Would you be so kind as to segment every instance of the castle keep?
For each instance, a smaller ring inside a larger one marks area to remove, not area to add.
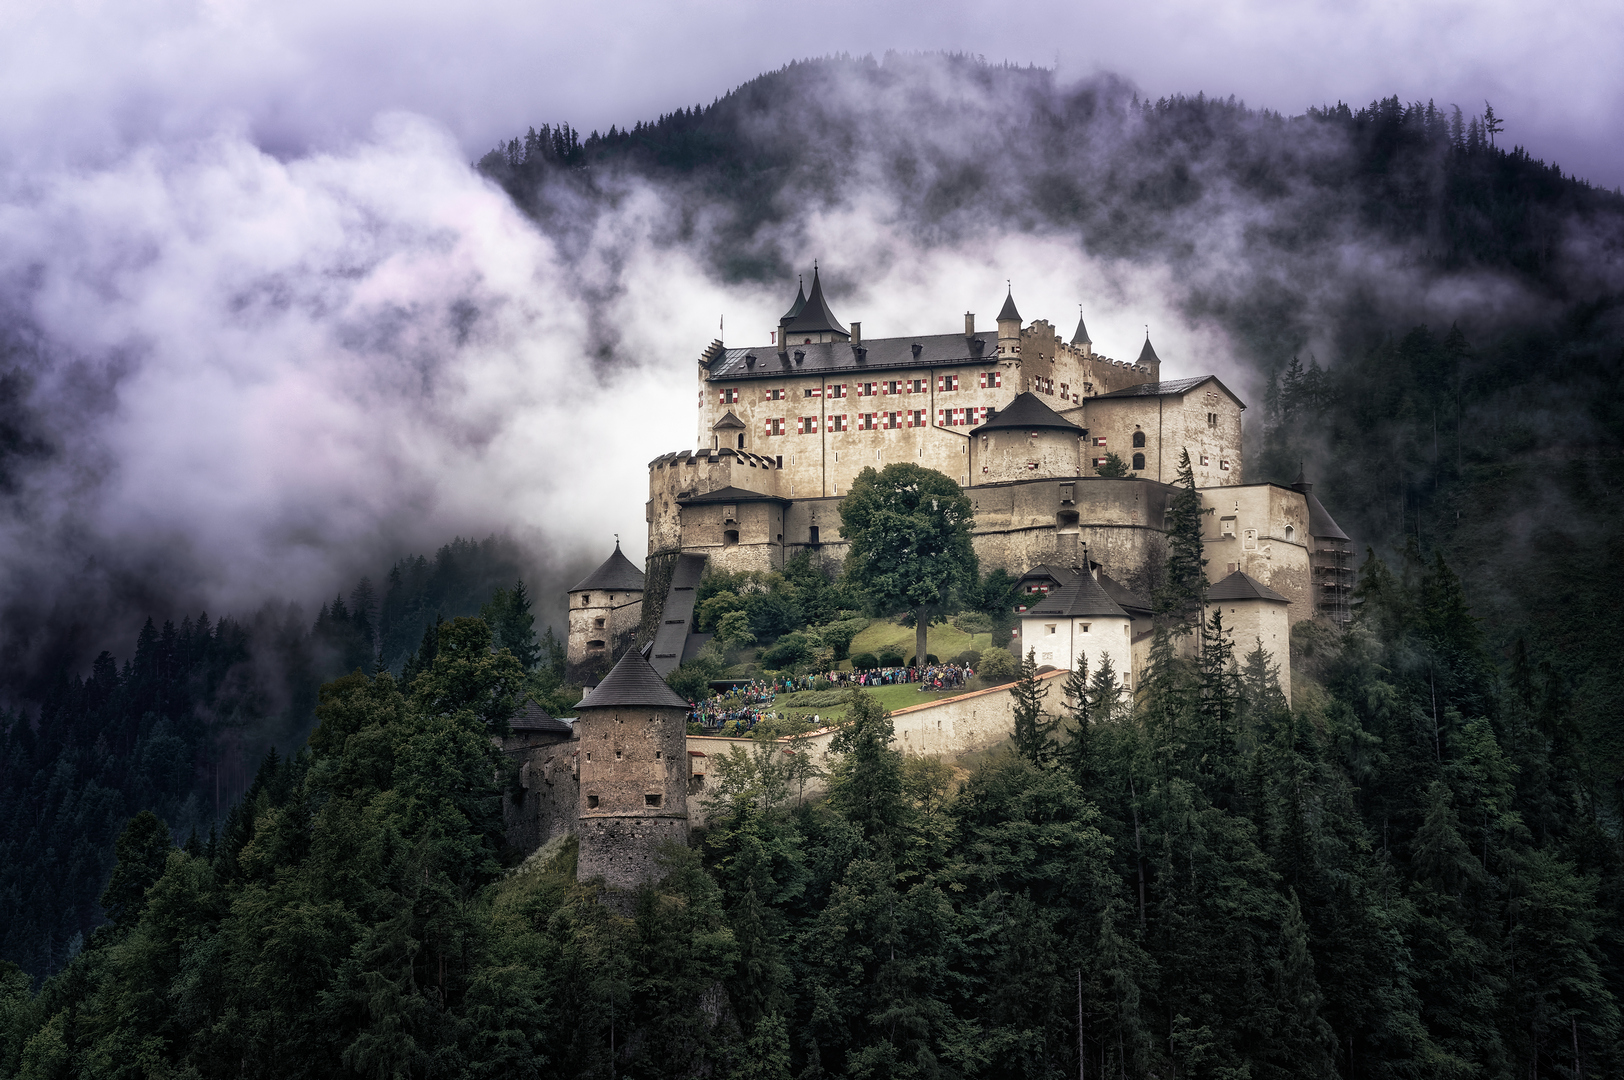
[[[1108,658],[1127,686],[1136,687],[1151,635],[1149,600],[1165,558],[1167,516],[1181,455],[1187,450],[1201,499],[1210,611],[1220,609],[1241,653],[1261,642],[1290,694],[1290,626],[1306,618],[1347,619],[1352,546],[1301,475],[1292,486],[1247,482],[1242,430],[1243,401],[1212,374],[1166,380],[1148,336],[1131,364],[1096,353],[1082,318],[1067,341],[1045,320],[1025,323],[1010,292],[988,331],[966,312],[961,331],[872,339],[835,318],[815,269],[809,294],[800,290],[768,343],[731,348],[716,340],[697,358],[697,446],[661,455],[649,463],[648,560],[640,571],[619,550],[570,592],[568,658],[571,677],[592,686],[573,730],[549,717],[529,732],[522,717],[505,749],[521,762],[522,801],[508,809],[510,832],[530,847],[567,828],[581,837],[581,872],[627,888],[651,874],[653,842],[686,837],[688,792],[704,781],[683,734],[686,706],[662,680],[704,643],[693,627],[695,590],[707,569],[772,571],[803,550],[832,573],[844,559],[838,504],[862,469],[909,461],[955,477],[973,503],[972,543],[984,569],[1003,568],[1020,578],[1023,601],[1014,649],[1063,670],[1084,654],[1092,665]],[[1108,454],[1122,458],[1131,475],[1105,476]],[[961,727],[987,735],[986,709]]]

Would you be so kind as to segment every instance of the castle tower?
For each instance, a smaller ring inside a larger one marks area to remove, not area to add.
[[[662,679],[636,650],[629,650],[593,691],[580,702],[575,729],[580,748],[578,880],[601,877],[609,887],[628,891],[658,878],[656,855],[663,842],[686,844],[688,835],[686,723],[689,707]]]
[[[792,304],[779,321],[779,331],[776,339],[778,351],[782,352],[786,350],[788,345],[787,328],[799,315],[806,304],[806,297],[804,287],[804,280],[798,280],[798,287],[797,296]]]
[[[810,293],[798,308],[792,307],[795,315],[782,325],[780,351],[798,344],[815,344],[850,340],[851,334],[833,315],[824,297],[818,269],[815,265],[813,282]]]
[[[1025,386],[1021,377],[1020,342],[1022,319],[1013,300],[1011,291],[1006,295],[1006,299],[997,317],[998,337],[997,354],[1004,373],[1004,385],[1018,391],[1029,389]]]
[[[1148,332],[1140,354],[1136,362],[1139,366],[1148,368],[1151,374],[1151,382],[1160,382],[1160,360],[1152,346]]]
[[[566,657],[568,679],[585,684],[607,671],[611,662],[629,647],[641,620],[644,574],[622,553],[617,539],[614,552],[601,565],[569,591],[568,634]]]
[[[1075,477],[1079,475],[1079,441],[1083,433],[1081,429],[1055,412],[1034,394],[1027,392],[1020,394],[993,418],[970,432],[971,485],[1056,477]]]
[[[1086,328],[1083,316],[1080,308],[1078,324],[1069,344],[1078,349],[1081,355],[1086,358],[1092,356],[1092,343]]]

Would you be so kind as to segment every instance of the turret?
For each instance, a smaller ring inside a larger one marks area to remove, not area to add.
[[[851,335],[835,318],[824,297],[818,269],[815,263],[813,284],[810,293],[798,309],[792,308],[795,314],[781,323],[781,351],[796,344],[823,343],[849,340]]]
[[[686,725],[689,704],[665,683],[638,651],[628,651],[602,682],[579,703],[575,730],[580,744],[579,849],[577,876],[582,882],[599,876],[611,888],[630,890],[659,878],[656,856],[666,842],[685,846],[688,838]]]
[[[788,343],[786,333],[786,329],[800,314],[806,304],[806,298],[804,290],[804,279],[798,278],[798,289],[796,298],[790,307],[780,319],[777,340],[778,352],[786,352]]]
[[[572,681],[588,682],[607,668],[630,644],[640,622],[645,576],[621,551],[617,537],[614,552],[593,572],[569,590],[567,670]]]
[[[1092,357],[1092,343],[1086,328],[1080,305],[1079,321],[1075,332],[1070,341],[1071,345],[1079,349],[1083,357]]]
[[[1151,375],[1150,382],[1155,383],[1160,382],[1160,360],[1152,346],[1148,332],[1140,354],[1136,362],[1139,366],[1147,368]]]

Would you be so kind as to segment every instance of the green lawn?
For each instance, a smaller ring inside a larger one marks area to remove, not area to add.
[[[871,653],[877,656],[887,647],[893,647],[906,659],[914,653],[915,632],[912,628],[900,626],[888,619],[874,621],[854,638],[849,649],[849,654]],[[984,651],[992,645],[991,634],[966,634],[949,623],[930,626],[927,633],[927,651],[946,663],[965,650]]]
[[[987,688],[979,678],[974,678],[962,687],[947,692],[921,692],[916,684],[898,684],[867,688],[868,692],[873,696],[890,712]],[[815,691],[802,694],[780,695],[775,707],[779,712],[792,717],[809,719],[816,714],[819,724],[831,724],[843,721],[847,706],[845,702],[837,704],[821,704],[828,698],[819,696],[819,705],[797,705],[797,699],[814,696]]]

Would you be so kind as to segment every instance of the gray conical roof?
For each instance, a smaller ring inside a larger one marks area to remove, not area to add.
[[[618,541],[614,552],[606,561],[569,591],[576,592],[588,590],[603,591],[643,591],[645,576],[621,551]]]
[[[849,336],[848,330],[835,319],[824,297],[818,270],[815,267],[813,284],[809,295],[795,317],[784,327],[784,334],[789,335],[831,332]]]
[[[1290,603],[1284,596],[1241,571],[1236,571],[1209,587],[1208,600],[1233,601],[1260,599],[1276,602]]]
[[[1048,428],[1081,431],[1076,425],[1062,417],[1031,392],[1026,392],[1017,396],[1008,407],[998,412],[995,417],[971,432],[1016,428]]]
[[[1018,323],[1022,321],[1013,299],[1012,290],[1006,295],[1006,299],[997,317],[996,321],[1000,323],[1012,320]]]
[[[1149,363],[1160,364],[1159,358],[1152,346],[1148,334],[1137,361],[1136,362],[1143,365]]]
[[[1091,340],[1086,329],[1083,317],[1080,312],[1079,320],[1076,331],[1071,339],[1070,344],[1074,345],[1087,344],[1092,344]]]
[[[789,309],[780,320],[781,325],[789,323],[799,316],[806,303],[803,281],[798,280],[798,286],[797,297]]]
[[[1126,611],[1112,598],[1089,573],[1073,576],[1070,583],[1050,593],[1046,598],[1030,607],[1025,617],[1040,617],[1044,616],[1073,617],[1084,616],[1129,618]]]
[[[654,707],[687,709],[689,703],[668,686],[637,649],[627,651],[605,678],[576,706],[577,710],[625,707]]]
[[[1309,534],[1316,538],[1343,540],[1349,539],[1334,521],[1318,498],[1312,492],[1312,484],[1307,481],[1304,471],[1300,462],[1299,474],[1291,485],[1292,489],[1304,494],[1309,514]]]

